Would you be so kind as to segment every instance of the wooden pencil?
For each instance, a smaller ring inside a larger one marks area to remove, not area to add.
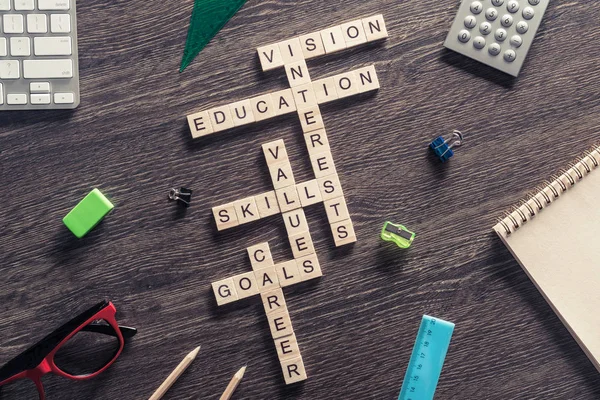
[[[220,400],[229,400],[238,386],[243,377],[244,374],[246,369],[246,365],[237,372],[229,383],[224,392],[220,398]]]
[[[148,400],[160,400],[169,389],[175,382],[183,373],[195,359],[201,347],[199,346],[189,353],[171,373],[167,378],[152,395]]]

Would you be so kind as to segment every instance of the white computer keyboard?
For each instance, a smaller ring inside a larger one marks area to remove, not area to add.
[[[79,81],[75,0],[0,0],[0,111],[16,110],[69,109],[77,107],[79,103]]]

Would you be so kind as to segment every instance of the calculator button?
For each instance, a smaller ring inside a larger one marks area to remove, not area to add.
[[[465,43],[469,41],[471,36],[470,32],[464,29],[460,31],[458,35],[458,40],[463,43]]]
[[[518,11],[520,7],[518,1],[514,0],[510,0],[507,4],[507,8],[509,12],[514,13],[515,13]]]
[[[487,22],[484,22],[480,24],[480,28],[479,29],[482,35],[489,35],[487,34],[491,33],[491,24]]]
[[[500,28],[496,30],[495,35],[495,39],[500,42],[504,41],[506,39],[507,35],[507,34],[506,30]]]
[[[532,7],[525,7],[522,12],[523,18],[527,19],[528,20],[532,19],[534,17],[535,13]]]
[[[473,14],[479,14],[483,10],[483,6],[481,2],[479,1],[473,1],[471,4],[470,9]]]
[[[477,22],[475,17],[471,15],[470,15],[465,18],[464,23],[465,27],[470,29],[475,27]]]
[[[491,1],[493,5],[497,7],[502,5],[504,4],[504,0],[493,0]]]
[[[517,23],[516,28],[516,29],[518,33],[523,34],[527,32],[529,27],[526,21],[521,21]]]
[[[509,49],[504,52],[504,60],[508,62],[513,62],[516,58],[516,54],[514,50],[510,49]]]
[[[540,2],[540,0],[529,0],[529,4],[534,5],[538,5]]]
[[[485,47],[486,42],[484,38],[480,36],[478,36],[474,38],[473,46],[477,49],[481,49]]]
[[[510,42],[510,43],[512,46],[517,48],[521,46],[523,41],[520,35],[515,35],[511,37]]]
[[[494,8],[488,8],[485,13],[486,17],[489,21],[494,21],[498,16],[498,11]]]
[[[502,26],[506,27],[510,27],[513,23],[513,17],[510,15],[506,14],[502,16],[501,21]]]
[[[500,53],[501,49],[501,46],[497,43],[492,43],[488,48],[489,55],[496,56]]]

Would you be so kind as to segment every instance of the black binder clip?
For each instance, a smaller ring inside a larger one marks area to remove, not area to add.
[[[191,200],[192,192],[194,192],[190,189],[184,188],[183,187],[179,189],[173,188],[172,188],[169,193],[168,198],[171,200],[175,200],[180,204],[181,204],[186,207],[189,207]]]
[[[461,132],[457,130],[453,130],[452,137],[445,139],[441,136],[437,137],[429,146],[433,151],[435,155],[439,158],[442,163],[446,162],[450,158],[455,154],[451,148],[461,146],[463,142],[463,136]]]

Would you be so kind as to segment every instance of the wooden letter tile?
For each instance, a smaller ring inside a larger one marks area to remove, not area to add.
[[[274,340],[279,360],[282,361],[287,359],[294,358],[300,356],[300,352],[295,334],[284,337],[279,338]]]
[[[268,242],[264,242],[253,246],[248,247],[247,250],[253,270],[258,270],[264,268],[269,267],[274,265]]]
[[[305,35],[299,37],[303,53],[305,59],[309,59],[315,57],[325,54],[325,50],[322,41],[321,36],[319,32],[313,32],[313,33]]]
[[[296,358],[292,358],[281,361],[281,366],[285,381],[286,385],[295,383],[306,380],[307,376],[303,362],[302,357],[298,357]]]
[[[292,170],[291,165],[288,161],[278,163],[269,165],[269,169],[274,188],[277,190],[288,186],[295,185],[295,181]]]
[[[299,208],[282,214],[288,236],[306,231],[308,231],[308,224],[304,212],[302,208]]]
[[[288,157],[285,145],[283,140],[279,139],[262,145],[263,153],[268,166],[274,164],[288,161]]]
[[[315,204],[322,201],[322,197],[317,180],[315,179],[313,180],[307,181],[296,185],[297,192],[299,197],[300,201],[302,207],[306,207],[310,205]]]
[[[279,47],[277,43],[257,48],[257,51],[261,65],[263,71],[271,70],[284,65],[284,64]]]
[[[249,222],[257,220],[260,218],[254,197],[249,197],[244,199],[234,202],[234,206],[239,224],[243,224]]]
[[[384,22],[383,15],[379,14],[374,16],[362,19],[363,26],[365,30],[367,41],[369,42],[381,39],[387,38],[388,36],[387,30]]]
[[[254,271],[254,273],[259,289],[261,293],[273,290],[274,289],[280,287],[277,272],[275,266],[264,268]]]
[[[211,208],[214,216],[217,228],[219,231],[233,227],[238,226],[239,224],[237,216],[235,209],[234,203],[229,203],[224,205]]]
[[[229,105],[226,105],[218,107],[208,110],[208,111],[213,132],[219,132],[234,127],[233,119],[230,112]]]
[[[285,89],[280,91],[271,93],[270,95],[275,109],[275,116],[286,114],[297,110],[293,94],[291,89]]]
[[[343,98],[357,94],[359,90],[355,74],[351,70],[351,72],[342,73],[334,76],[336,91],[339,99]]]
[[[312,279],[317,278],[322,276],[322,272],[316,253],[295,260],[296,261],[302,281],[306,281]]]
[[[216,282],[212,282],[212,286],[215,296],[218,305],[220,306],[238,300],[238,296],[234,286],[233,278],[228,278]]]
[[[246,99],[229,105],[231,115],[232,115],[234,126],[239,126],[255,122],[255,118],[252,109],[251,103],[249,99]]]
[[[309,73],[305,60],[301,60],[294,63],[288,64],[285,65],[285,69],[288,80],[290,87],[293,87],[312,82],[311,81]]]
[[[275,190],[279,206],[282,213],[296,209],[301,207],[301,205],[297,191],[295,185],[291,185],[280,189]]]
[[[335,243],[337,247],[347,244],[352,243],[357,241],[356,237],[352,222],[350,219],[330,224]]]
[[[314,247],[310,233],[308,231],[297,234],[288,237],[294,258],[297,259],[315,253]]]
[[[272,337],[274,339],[290,335],[294,332],[288,311],[286,309],[283,309],[267,314]]]
[[[275,106],[272,99],[270,94],[266,94],[264,95],[258,96],[250,99],[251,107],[256,122],[264,120],[271,118],[275,116]]]
[[[268,314],[280,310],[286,310],[287,308],[286,303],[283,292],[280,287],[273,290],[265,292],[261,292],[261,297],[265,311]]]
[[[295,103],[298,111],[307,108],[318,105],[317,103],[312,83],[308,83],[294,87],[291,89],[293,94]]]
[[[302,109],[298,111],[299,116],[303,132],[306,133],[324,128],[324,125],[321,113],[319,107],[316,105],[311,107]]]
[[[361,93],[373,90],[379,90],[380,86],[374,65],[372,65],[354,71],[358,87],[359,93]]]
[[[212,125],[211,125],[208,111],[204,111],[193,114],[187,116],[188,124],[193,138],[197,138],[203,136],[213,133]]]
[[[332,154],[328,151],[320,153],[310,155],[311,162],[314,174],[316,178],[319,178],[334,174],[337,172],[333,160]]]
[[[301,281],[301,276],[298,269],[297,264],[295,260],[291,260],[286,262],[277,264],[275,266],[280,286],[284,287],[292,285]]]
[[[304,135],[306,146],[310,155],[320,153],[325,151],[329,152],[330,150],[329,144],[325,129],[319,129],[321,130],[310,131]]]
[[[256,203],[260,218],[263,218],[280,213],[279,205],[276,196],[275,191],[270,191],[254,197]]]
[[[279,43],[279,47],[283,61],[283,64],[289,64],[303,59],[304,58],[301,45],[299,40],[297,37]]]
[[[366,43],[367,40],[363,25],[361,20],[357,20],[340,25],[343,33],[347,49],[348,48],[362,44]]]
[[[330,224],[351,218],[350,217],[344,196],[335,198],[325,201],[324,204],[329,222]]]
[[[259,288],[253,271],[241,274],[240,274],[233,277],[234,285],[236,291],[239,299],[246,298],[255,295],[259,293]]]
[[[321,37],[324,45],[325,51],[328,54],[342,50],[346,48],[346,46],[343,33],[342,32],[341,26],[337,26],[320,31]]]
[[[320,104],[339,99],[335,87],[336,83],[335,82],[334,77],[330,77],[322,79],[312,82],[315,95],[317,103]]]
[[[337,174],[333,174],[322,178],[317,179],[322,196],[323,200],[326,201],[334,198],[343,196],[343,192],[342,187]]]

